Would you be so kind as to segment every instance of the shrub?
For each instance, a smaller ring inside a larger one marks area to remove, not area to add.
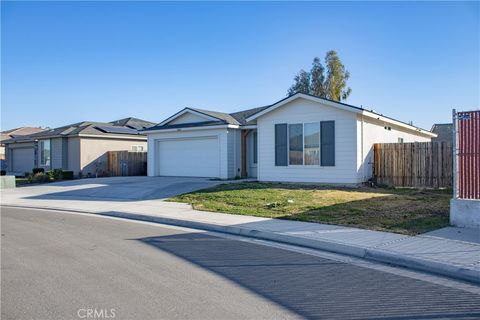
[[[34,175],[38,173],[44,173],[45,171],[45,169],[43,168],[34,168],[33,167],[32,172]]]
[[[61,169],[53,169],[55,170],[47,171],[47,173],[46,173],[51,180],[70,180],[74,179],[74,176],[73,171],[65,171]]]
[[[53,179],[56,180],[62,180],[63,178],[63,171],[60,169],[55,169],[52,171]]]
[[[6,174],[6,170],[0,170],[0,174],[1,176],[5,176]]]
[[[73,171],[62,171],[62,179],[67,180],[72,180],[74,179],[74,175]]]
[[[47,171],[45,174],[50,178],[48,179],[55,180],[54,173],[53,171]]]
[[[49,175],[45,174],[41,172],[34,174],[32,180],[33,183],[40,183],[49,182],[50,180],[50,179]]]

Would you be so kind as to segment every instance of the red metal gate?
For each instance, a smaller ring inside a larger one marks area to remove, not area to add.
[[[456,174],[455,197],[463,199],[480,199],[480,111],[469,111],[467,112],[457,112],[453,114],[454,118],[453,120],[456,128],[455,133],[456,146],[455,150],[456,156]]]

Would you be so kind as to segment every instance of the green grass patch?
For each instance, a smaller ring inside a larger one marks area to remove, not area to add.
[[[173,197],[170,201],[190,203],[195,209],[209,211],[274,218],[352,226],[374,230],[387,231],[413,235],[448,226],[449,202],[452,194],[447,190],[427,190],[405,189],[371,188],[347,188],[326,186],[291,184],[248,182],[244,183],[223,184],[212,188]]]

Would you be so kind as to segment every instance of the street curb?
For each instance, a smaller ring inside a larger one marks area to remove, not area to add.
[[[3,207],[25,208],[42,209],[90,214],[163,224],[230,234],[278,242],[331,252],[388,264],[439,275],[445,276],[456,279],[480,284],[480,272],[436,261],[423,259],[403,254],[399,254],[384,250],[372,248],[368,248],[328,241],[315,240],[271,232],[264,231],[233,226],[218,225],[200,222],[139,214],[118,212],[114,211],[106,212],[98,212],[75,210],[50,207],[39,207],[2,204]]]

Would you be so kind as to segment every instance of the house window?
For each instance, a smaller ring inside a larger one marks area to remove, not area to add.
[[[398,138],[398,143],[403,143],[404,141],[404,139],[402,138]]]
[[[289,127],[289,165],[303,165],[303,124],[290,124]]]
[[[335,121],[321,121],[321,122],[298,124],[275,124],[275,166],[300,165],[310,166],[314,165],[329,166],[335,166]]]
[[[40,158],[40,164],[43,166],[48,166],[50,165],[51,155],[51,151],[50,140],[41,140],[40,142],[39,140]]]
[[[144,151],[144,147],[142,146],[132,146],[132,151],[135,152],[139,152]]]
[[[320,165],[320,125],[317,121],[316,123],[304,123],[304,165]]]
[[[256,164],[257,164],[257,156],[258,158],[257,151],[257,144],[258,146],[257,137],[257,132],[253,132],[253,163]]]

